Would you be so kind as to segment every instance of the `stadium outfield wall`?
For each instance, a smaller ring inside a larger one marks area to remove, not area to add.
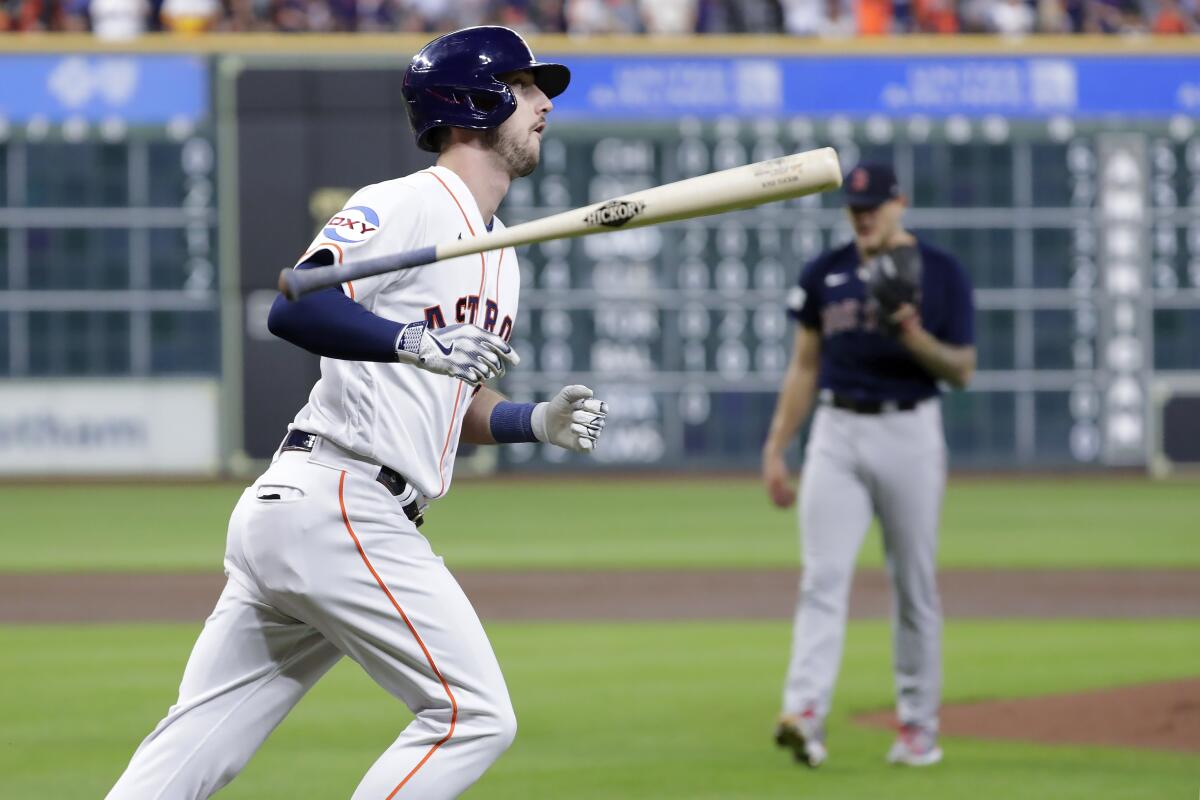
[[[961,255],[973,272],[980,312],[980,371],[972,390],[946,399],[947,432],[958,465],[994,468],[1144,466],[1165,470],[1200,459],[1200,432],[1191,429],[1200,361],[1191,344],[1200,334],[1200,54],[1200,38],[1038,37],[1015,41],[968,36],[824,41],[785,37],[587,38],[534,37],[537,53],[571,63],[573,90],[559,99],[541,171],[515,188],[502,212],[508,221],[522,221],[638,188],[808,147],[833,143],[847,162],[863,157],[893,159],[913,198],[913,226]],[[0,55],[11,87],[0,98],[0,247],[0,460],[6,473],[78,471],[79,464],[113,464],[113,471],[201,474],[250,471],[268,454],[315,374],[315,360],[267,336],[261,323],[273,276],[354,187],[425,164],[408,139],[397,87],[399,72],[424,38],[404,35],[145,37],[123,45],[59,34],[0,38]],[[803,260],[848,233],[833,196],[656,229],[528,249],[518,348],[531,356],[503,387],[515,397],[538,398],[565,380],[595,384],[618,402],[611,438],[600,469],[752,468],[791,339],[777,299]],[[161,408],[157,386],[191,409],[193,439],[221,442],[217,449],[185,444],[157,421],[132,431],[128,408]],[[506,448],[501,470],[562,468],[551,450]],[[113,403],[87,403],[100,386],[117,388]],[[121,431],[123,435],[67,436],[63,431]]]

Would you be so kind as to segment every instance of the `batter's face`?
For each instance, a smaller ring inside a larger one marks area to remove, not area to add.
[[[540,158],[541,139],[546,126],[546,119],[554,105],[536,84],[531,70],[523,70],[498,77],[510,86],[517,103],[515,111],[501,126],[488,132],[488,143],[503,163],[512,178],[528,176],[536,167]]]
[[[879,206],[867,208],[850,206],[846,209],[852,225],[857,246],[862,253],[870,255],[885,249],[901,229],[901,221],[905,208],[905,203],[903,199],[888,200]]]

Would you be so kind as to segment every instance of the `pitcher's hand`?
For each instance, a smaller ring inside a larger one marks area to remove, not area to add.
[[[764,454],[762,464],[762,478],[769,497],[774,505],[780,508],[789,508],[796,502],[796,492],[784,458],[780,455]]]

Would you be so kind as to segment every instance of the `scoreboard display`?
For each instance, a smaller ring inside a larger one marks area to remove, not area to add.
[[[216,152],[209,120],[206,63],[191,57],[9,56],[0,60],[10,84],[25,89],[6,93],[0,105],[0,347],[0,374],[10,378],[140,378],[173,375],[215,376],[220,370],[220,329],[216,251]]]

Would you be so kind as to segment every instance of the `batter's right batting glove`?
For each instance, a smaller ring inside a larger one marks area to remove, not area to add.
[[[468,324],[456,324],[434,329],[429,328],[425,321],[406,324],[397,338],[396,348],[398,360],[431,372],[456,378],[474,386],[503,375],[508,365],[516,366],[519,362],[518,354],[504,339],[477,326]]]
[[[589,452],[593,450],[606,423],[608,408],[606,403],[593,397],[593,390],[580,384],[564,387],[551,401],[538,403],[532,413],[531,423],[534,435],[539,441],[550,443],[574,452]]]

